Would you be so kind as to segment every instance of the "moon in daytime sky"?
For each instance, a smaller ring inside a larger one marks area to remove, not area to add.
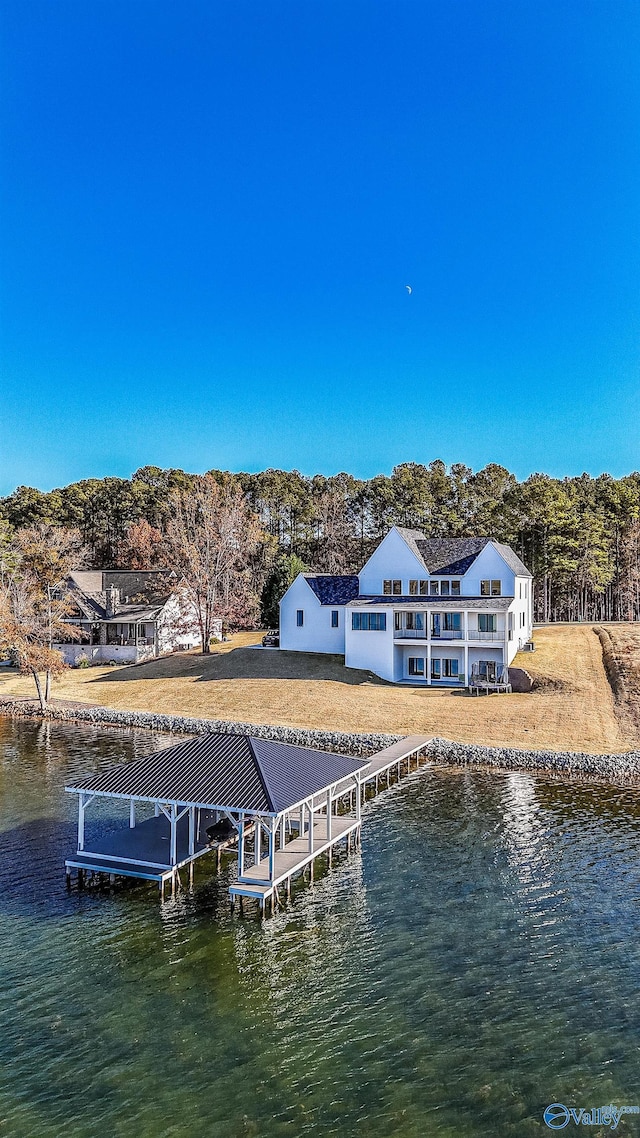
[[[407,290],[410,295],[412,292],[412,287],[408,285],[404,285]]]

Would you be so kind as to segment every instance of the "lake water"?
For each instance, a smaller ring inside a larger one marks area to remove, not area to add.
[[[463,1138],[551,1134],[541,1119],[546,1105],[558,1101],[574,1107],[640,1103],[639,998],[640,809],[637,790],[561,783],[525,775],[423,769],[371,802],[364,812],[362,848],[315,884],[297,889],[291,907],[264,922],[229,916],[227,870],[198,862],[195,890],[161,906],[154,886],[66,893],[63,859],[75,846],[76,799],[63,791],[64,782],[119,760],[129,760],[160,745],[150,734],[0,721],[0,1134],[15,1138],[99,1138],[360,1136],[368,1138]],[[618,1125],[617,1134],[640,1134],[639,1118],[629,1116]]]

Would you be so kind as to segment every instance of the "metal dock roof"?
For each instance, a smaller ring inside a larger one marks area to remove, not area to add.
[[[67,787],[69,791],[152,801],[177,802],[252,812],[277,814],[368,766],[368,761],[244,735],[209,733],[184,743],[157,751],[136,762],[120,765]]]

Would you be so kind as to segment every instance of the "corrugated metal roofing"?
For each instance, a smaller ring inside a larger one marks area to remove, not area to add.
[[[211,733],[151,754],[137,762],[118,766],[66,788],[73,791],[89,791],[116,796],[199,804],[237,810],[277,813],[355,772],[368,763],[330,753],[239,735]]]
[[[250,737],[250,743],[260,769],[272,810],[279,812],[309,796],[316,794],[360,769],[369,763],[331,753]]]
[[[359,578],[355,575],[311,575],[305,574],[305,579],[323,605],[344,605],[357,596],[359,588]]]

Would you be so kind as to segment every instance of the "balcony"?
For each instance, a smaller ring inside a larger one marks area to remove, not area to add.
[[[443,641],[464,640],[464,630],[450,630],[442,628],[436,631],[432,629],[431,634],[431,639],[439,642]]]
[[[427,641],[427,629],[413,629],[403,628],[403,629],[394,629],[394,639],[405,639],[420,640]]]
[[[505,638],[505,630],[489,631],[485,632],[477,629],[469,629],[468,634],[469,641],[498,642],[503,643]]]

